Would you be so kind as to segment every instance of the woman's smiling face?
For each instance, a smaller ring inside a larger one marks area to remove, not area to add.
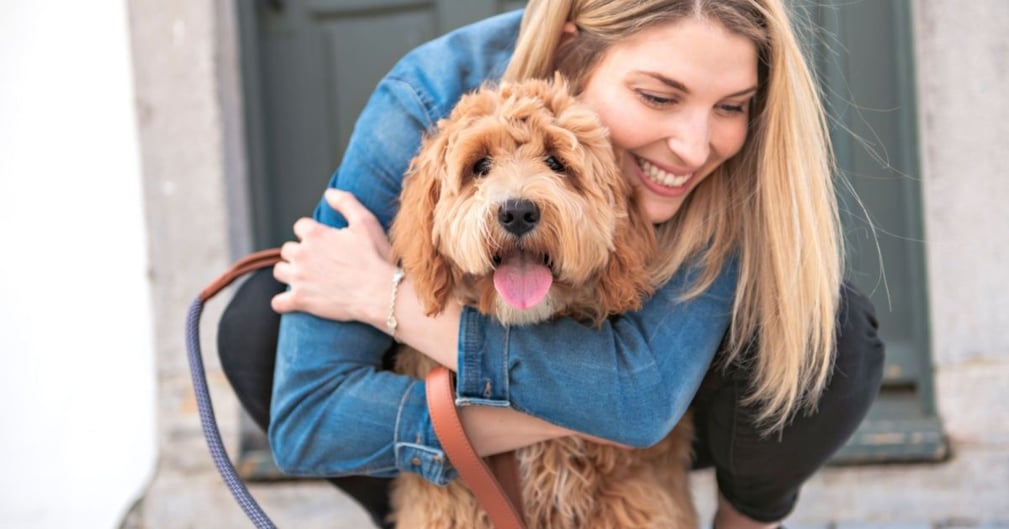
[[[665,222],[676,213],[689,193],[721,164],[739,152],[747,137],[750,103],[757,89],[757,49],[746,37],[731,33],[717,23],[694,18],[688,18],[645,30],[609,48],[586,80],[580,99],[594,109],[608,128],[614,146],[623,153],[621,167],[624,175],[633,185],[640,204],[653,223]]]

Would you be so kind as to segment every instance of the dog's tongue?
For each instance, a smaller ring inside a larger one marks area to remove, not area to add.
[[[510,305],[518,309],[524,310],[532,307],[541,302],[548,292],[552,284],[552,275],[549,268],[525,252],[518,251],[508,255],[496,269],[493,278],[495,287],[499,295]]]

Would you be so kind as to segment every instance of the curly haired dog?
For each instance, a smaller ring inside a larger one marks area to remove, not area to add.
[[[630,187],[619,171],[608,136],[594,112],[576,101],[561,78],[552,81],[530,81],[485,88],[463,97],[452,113],[426,138],[405,179],[400,211],[391,229],[394,256],[399,259],[429,314],[438,314],[452,297],[508,325],[530,324],[563,314],[598,324],[610,315],[638,308],[650,289],[645,269],[654,252],[654,231],[633,202]],[[540,443],[517,451],[527,526],[553,529],[696,528],[694,511],[686,482],[691,436],[689,421],[683,421],[666,440],[648,450],[633,450],[569,437]],[[490,528],[490,522],[469,491],[457,481],[438,488],[415,474],[404,474],[396,479],[392,495],[393,518],[398,528]],[[418,352],[407,349],[398,353],[396,370],[422,379],[435,364]]]

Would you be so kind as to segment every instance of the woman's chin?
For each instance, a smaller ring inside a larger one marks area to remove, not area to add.
[[[660,224],[667,221],[673,217],[679,209],[683,202],[683,197],[658,197],[653,194],[649,193],[645,190],[639,189],[639,202],[646,216],[652,224]]]

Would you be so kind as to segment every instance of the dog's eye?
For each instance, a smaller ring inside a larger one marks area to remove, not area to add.
[[[491,161],[489,157],[483,157],[478,160],[474,163],[472,167],[472,171],[475,175],[480,176],[486,176],[490,171],[491,165]]]
[[[567,168],[560,161],[556,156],[550,155],[545,160],[545,162],[550,169],[555,172],[560,173],[564,172]]]

